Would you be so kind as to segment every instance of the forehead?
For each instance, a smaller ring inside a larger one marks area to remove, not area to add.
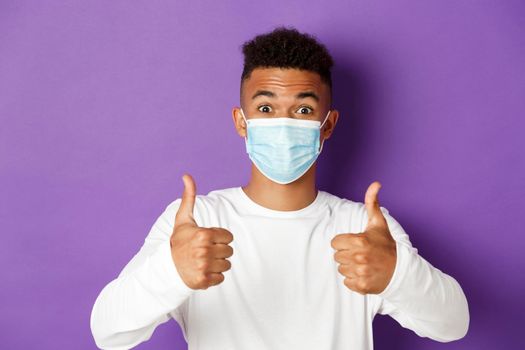
[[[328,93],[328,87],[322,80],[318,73],[306,70],[302,70],[291,68],[273,68],[257,68],[252,71],[250,77],[244,81],[242,89],[243,91],[243,98],[250,100],[253,94],[258,90],[269,90],[275,92],[278,97],[285,97],[294,95],[299,92],[312,91],[324,99]]]

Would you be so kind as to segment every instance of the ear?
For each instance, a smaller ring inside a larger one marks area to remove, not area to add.
[[[335,109],[332,109],[321,131],[321,135],[322,139],[328,139],[331,135],[333,132],[339,116],[339,112]]]
[[[232,110],[232,116],[234,124],[234,126],[238,134],[243,138],[246,136],[246,124],[244,119],[240,111],[240,107],[234,107]]]

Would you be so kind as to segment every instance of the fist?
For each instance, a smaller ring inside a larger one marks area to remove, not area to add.
[[[193,179],[189,174],[183,175],[184,189],[180,206],[176,214],[174,228],[170,240],[172,259],[180,276],[187,286],[193,289],[206,289],[211,286],[219,284],[225,279],[223,273],[231,268],[231,262],[227,258],[233,255],[233,248],[227,244],[233,241],[233,234],[225,229],[216,227],[208,228],[199,227],[194,219],[193,213],[196,194],[196,186]]]
[[[335,261],[339,263],[338,270],[345,278],[344,282],[345,286],[352,290],[364,295],[368,293],[375,294],[381,293],[388,285],[393,274],[397,260],[396,243],[389,230],[387,222],[380,209],[378,198],[378,192],[381,186],[379,182],[375,181],[368,188],[365,195],[365,204],[368,216],[368,221],[365,231],[360,233],[344,233],[336,235],[331,241],[331,245],[336,251],[334,255]]]

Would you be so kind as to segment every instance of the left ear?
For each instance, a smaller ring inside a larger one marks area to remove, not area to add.
[[[242,115],[241,116],[240,107],[234,107],[232,110],[232,117],[235,129],[239,135],[240,136],[244,138],[246,135],[246,124]]]
[[[321,133],[322,139],[328,139],[331,135],[333,132],[338,119],[339,115],[338,111],[336,109],[332,109],[329,115],[322,128]]]

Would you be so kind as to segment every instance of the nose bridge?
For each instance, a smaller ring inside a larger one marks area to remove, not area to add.
[[[301,119],[303,118],[298,118],[292,115],[293,116],[289,116],[287,112],[286,115],[285,115],[281,113],[275,113],[277,114],[271,117],[264,117],[267,118],[284,118],[297,119]],[[328,119],[329,116],[331,112],[331,109],[329,109],[325,117],[321,123],[320,121],[320,125],[319,128],[322,128],[325,123]],[[248,122],[243,110],[241,106],[240,108],[240,111],[241,115],[245,121],[246,125],[246,127],[248,126]],[[257,119],[259,118],[254,118]]]
[[[285,111],[282,110],[286,107],[283,107],[275,110],[272,116],[265,115],[261,113],[260,112],[261,115],[255,117],[253,115],[251,119],[266,118],[284,117],[293,119],[297,119],[293,114],[293,107],[291,107]],[[247,118],[241,106],[240,111],[242,116],[246,123],[247,123]]]

